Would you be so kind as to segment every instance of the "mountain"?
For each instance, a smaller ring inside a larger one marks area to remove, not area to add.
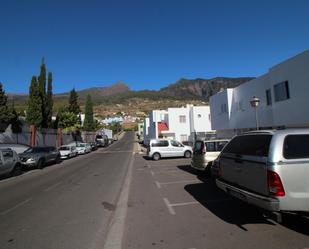
[[[223,89],[229,88],[233,88],[254,78],[250,77],[231,78],[225,77],[217,77],[210,79],[203,79],[199,78],[195,79],[180,79],[175,83],[168,86],[157,91],[144,90],[140,91],[131,91],[128,86],[122,82],[118,82],[108,87],[98,87],[90,88],[78,91],[79,101],[82,107],[84,105],[87,95],[90,94],[94,103],[98,110],[105,110],[104,114],[109,113],[113,113],[124,110],[128,112],[129,108],[132,112],[138,110],[148,111],[152,108],[163,109],[169,106],[180,106],[186,103],[204,104],[208,102],[210,96],[215,94]],[[67,105],[69,96],[69,93],[54,94],[54,111],[58,110],[60,106]],[[10,95],[9,99],[14,98],[15,107],[24,110],[26,105],[28,96],[26,95]]]
[[[160,93],[163,93],[176,98],[194,99],[199,98],[208,101],[210,96],[214,95],[222,89],[233,88],[250,80],[255,79],[251,77],[227,78],[229,77],[217,77],[210,79],[203,79],[199,78],[191,80],[189,79],[180,79],[175,83],[168,86],[164,88],[160,89]]]

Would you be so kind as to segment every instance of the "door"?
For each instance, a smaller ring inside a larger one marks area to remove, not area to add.
[[[184,156],[184,146],[182,144],[175,140],[171,140],[170,143],[170,147],[171,155],[172,157],[176,156],[174,157],[179,157]]]
[[[11,150],[2,150],[2,159],[3,157],[1,168],[1,173],[3,174],[11,172],[12,169],[13,171],[14,164],[14,160],[13,151]]]

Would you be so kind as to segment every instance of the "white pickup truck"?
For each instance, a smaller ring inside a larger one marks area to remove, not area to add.
[[[16,175],[21,174],[22,166],[22,165],[20,162],[20,160],[16,152],[13,150],[9,148],[0,148],[0,176],[9,174],[10,175]]]

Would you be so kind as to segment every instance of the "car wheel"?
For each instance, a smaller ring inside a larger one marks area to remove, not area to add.
[[[17,163],[14,168],[10,174],[12,176],[17,176],[22,174],[22,165],[18,163]]]
[[[40,169],[44,168],[45,163],[44,159],[40,158],[42,159],[39,159],[37,166],[38,169]]]
[[[154,153],[152,157],[153,160],[155,161],[159,160],[161,156],[160,155],[159,153]]]
[[[184,156],[186,158],[191,158],[191,152],[189,151],[185,151]]]
[[[61,161],[60,155],[59,157],[58,155],[55,161],[56,164],[59,164]]]

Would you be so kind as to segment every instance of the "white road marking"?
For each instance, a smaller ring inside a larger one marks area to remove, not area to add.
[[[161,184],[157,181],[155,181],[155,183],[158,189],[162,188],[161,187]]]
[[[154,172],[151,170],[150,172],[152,176],[154,176]]]
[[[32,199],[30,198],[22,202],[20,202],[20,203],[5,211],[1,213],[1,215],[5,215],[17,208],[27,203]]]
[[[155,174],[162,174],[172,172],[180,172],[179,169],[172,169],[170,170],[166,170],[162,171],[164,170],[154,171]]]
[[[121,249],[125,226],[125,220],[127,212],[129,195],[132,178],[132,174],[134,162],[134,156],[132,156],[129,163],[128,169],[125,180],[123,184],[119,198],[117,202],[117,207],[115,211],[114,215],[111,221],[109,229],[106,240],[105,239],[104,249]],[[94,246],[89,248],[98,248],[100,241],[98,241]],[[101,238],[103,231],[98,230],[98,237]]]
[[[172,215],[176,215],[176,213],[174,209],[171,205],[168,199],[167,198],[163,198],[164,202],[166,205],[170,214]]]
[[[174,184],[189,183],[199,183],[202,181],[196,180],[183,180],[181,181],[166,182],[162,183],[160,181],[160,185],[167,185]]]
[[[170,204],[171,208],[172,207],[180,206],[193,205],[201,203],[196,201],[194,202],[186,202],[180,203]]]
[[[61,182],[59,182],[57,183],[53,185],[52,185],[44,190],[45,192],[49,192],[47,191],[51,190],[61,184]]]

